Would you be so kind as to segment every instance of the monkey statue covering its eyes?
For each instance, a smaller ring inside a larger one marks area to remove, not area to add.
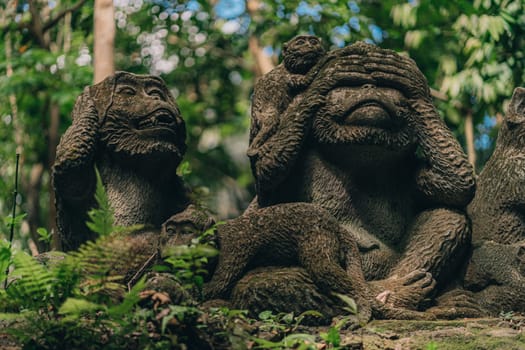
[[[242,224],[240,220],[227,223],[229,230],[241,236],[271,235],[271,224],[263,224],[257,217],[266,217],[265,210],[293,203],[308,203],[329,213],[357,245],[363,274],[371,291],[370,305],[383,317],[415,318],[430,300],[455,277],[454,273],[468,247],[471,228],[464,209],[473,197],[475,186],[473,170],[457,140],[443,122],[431,101],[429,85],[414,61],[391,51],[363,43],[357,43],[327,53],[311,83],[285,106],[273,131],[264,139],[251,159],[257,195],[244,216],[251,218],[250,225]],[[273,264],[271,249],[265,262],[252,264],[241,279],[224,294],[230,295],[236,307],[264,310],[267,306],[285,311],[291,302],[319,292],[319,279],[309,284],[304,277],[313,274],[306,265]],[[251,251],[250,245],[259,246],[255,239],[246,249],[225,250],[217,268],[225,276],[238,268],[232,264],[236,255]],[[323,239],[311,239],[307,251],[331,252]],[[252,118],[252,138],[259,133],[259,111],[255,103]],[[273,96],[274,91],[257,89],[252,97],[256,102]],[[304,228],[293,231],[310,232],[310,216],[319,215],[314,209],[303,216]],[[326,263],[323,253],[312,258],[319,267]],[[282,213],[274,221],[286,223],[286,213]],[[391,310],[391,314],[373,305],[378,303]],[[284,252],[273,251],[276,258]],[[289,296],[280,295],[285,290]]]

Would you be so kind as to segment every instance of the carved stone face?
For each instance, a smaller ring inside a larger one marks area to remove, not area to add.
[[[96,105],[106,99],[103,110],[99,107],[99,114],[101,122],[101,142],[111,151],[126,158],[141,156],[148,158],[154,157],[165,160],[169,159],[177,162],[181,160],[186,148],[185,141],[185,126],[176,103],[161,79],[153,76],[142,76],[129,73],[117,73],[113,78],[93,87],[95,93]],[[110,95],[110,99],[100,96],[104,93]],[[111,91],[107,91],[110,86]]]
[[[315,36],[307,35],[303,35],[295,37],[285,44],[283,48],[284,64],[287,70],[295,74],[304,74],[324,55],[325,51],[319,38]]]
[[[328,92],[326,106],[320,110],[314,120],[312,132],[315,140],[326,150],[339,153],[359,146],[361,150],[365,149],[369,152],[376,151],[390,157],[392,152],[401,155],[406,154],[415,148],[415,138],[413,130],[408,126],[407,117],[412,113],[408,106],[408,102],[404,95],[398,90],[388,87],[377,86],[371,83],[364,83],[336,88]]]

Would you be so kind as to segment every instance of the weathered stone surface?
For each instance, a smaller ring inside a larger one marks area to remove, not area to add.
[[[525,311],[525,141],[525,88],[516,88],[500,129],[495,149],[478,178],[478,187],[475,197],[467,209],[472,221],[472,230],[473,250],[464,281],[467,289],[475,292],[475,297],[486,310],[495,315],[502,311]]]
[[[95,166],[99,169],[111,206],[115,212],[115,224],[125,226],[143,224],[159,229],[162,223],[172,215],[181,211],[190,203],[181,180],[175,173],[185,151],[185,126],[178,107],[163,81],[158,77],[137,75],[120,71],[96,85],[87,87],[77,101],[72,115],[73,123],[63,136],[58,147],[53,174],[53,182],[55,190],[60,241],[64,250],[75,249],[82,243],[94,237],[85,224],[88,210],[94,206]]]
[[[283,45],[283,62],[262,77],[255,83],[252,104],[252,112],[249,147],[247,155],[255,155],[266,141],[277,129],[280,117],[297,94],[303,91],[310,85],[322,66],[325,50],[319,37],[308,35],[299,35]]]
[[[364,279],[360,262],[357,244],[354,239],[337,221],[331,214],[315,205],[307,203],[289,203],[259,209],[251,214],[247,214],[218,227],[217,236],[220,252],[218,264],[211,281],[204,288],[205,299],[220,298],[229,298],[233,288],[239,280],[250,268],[260,266],[298,266],[304,269],[293,268],[286,273],[281,270],[271,269],[270,273],[253,274],[243,280],[236,290],[233,306],[262,311],[266,309],[282,311],[293,310],[300,313],[312,309],[327,311],[330,304],[337,304],[332,301],[323,299],[322,295],[330,297],[331,293],[350,294],[360,306],[359,315],[365,322],[371,318],[371,293]],[[313,286],[312,280],[316,287],[311,290],[302,290],[304,285]],[[278,282],[284,280],[285,284]]]
[[[302,295],[329,294],[328,288],[318,288],[344,266],[342,259],[329,258],[338,256],[338,240],[346,239],[345,232],[357,243],[362,272],[369,283],[370,293],[360,291],[351,276],[351,283],[328,283],[329,289],[353,296],[370,295],[370,301],[379,317],[407,317],[401,310],[416,311],[452,278],[470,239],[470,226],[463,209],[471,200],[475,189],[473,171],[457,141],[443,123],[431,101],[426,80],[413,61],[388,50],[358,42],[343,49],[328,52],[314,71],[315,76],[310,85],[291,99],[287,107],[266,112],[263,124],[276,124],[264,137],[258,138],[261,126],[252,124],[250,158],[256,182],[257,197],[244,216],[225,225],[232,234],[219,235],[221,254],[218,269],[220,276],[237,277],[258,266],[273,265],[282,267],[280,274],[289,266],[303,267],[310,276],[313,286],[306,278],[300,293],[291,289],[289,298],[279,295],[283,307],[293,308],[293,303],[300,303]],[[275,283],[265,290],[264,283],[250,275],[236,285],[235,296],[243,295],[243,303],[264,308],[262,296],[267,295],[268,306],[275,306]],[[336,234],[312,233],[312,220],[316,213],[300,216],[297,227],[282,203],[310,203],[329,213],[334,218],[325,220]],[[264,251],[264,263],[255,259],[262,239],[275,239],[284,242]],[[271,84],[262,79],[255,92],[254,101],[262,101],[272,95],[260,96],[271,91]],[[299,261],[284,261],[279,257],[296,255],[298,245],[302,251]],[[255,103],[252,120],[256,124],[262,107]],[[257,218],[264,218],[278,224],[278,231],[284,233],[276,236],[271,224]],[[234,285],[224,285],[220,294],[228,297]],[[298,232],[316,238],[300,242]],[[253,302],[249,301],[250,290],[257,290]],[[294,267],[290,267],[290,276],[298,274]],[[271,218],[264,213],[269,209],[274,211]],[[312,266],[325,273],[320,275],[312,270]],[[261,145],[253,145],[253,140],[260,140]],[[229,244],[236,249],[222,249]]]

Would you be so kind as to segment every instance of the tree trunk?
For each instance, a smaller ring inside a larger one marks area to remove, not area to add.
[[[468,110],[466,115],[465,124],[465,135],[467,151],[468,159],[472,165],[476,170],[476,153],[474,143],[474,127],[472,111]]]
[[[260,45],[258,38],[254,36],[250,36],[249,41],[249,48],[251,53],[254,58],[255,64],[255,68],[256,76],[261,76],[267,73],[273,69],[274,65],[271,59],[271,57],[265,54],[262,47]]]
[[[56,150],[59,140],[60,111],[59,105],[55,102],[51,102],[50,109],[50,121],[48,131],[48,170],[50,175],[52,173],[52,169],[55,159],[56,154]],[[52,185],[52,181],[50,179],[49,186],[49,214],[48,216],[49,220],[48,224],[49,230],[54,230],[56,233],[56,215],[55,200],[54,189]]]
[[[94,55],[94,82],[95,84],[101,81],[108,76],[114,74],[114,46],[115,30],[114,11],[113,0],[95,0],[94,15],[94,47],[93,51]]]
[[[502,113],[501,112],[497,112],[496,115],[496,125],[497,127],[501,126],[502,122],[503,122],[503,118],[504,118]]]
[[[23,155],[22,154],[23,148],[22,144],[23,138],[23,130],[21,125],[19,121],[18,115],[17,100],[15,94],[9,94],[9,101],[11,110],[11,114],[14,131],[14,135],[16,147],[16,153]],[[13,73],[12,64],[11,62],[12,52],[11,33],[7,32],[5,36],[5,44],[6,66],[6,74],[7,78],[11,77]]]
[[[254,71],[257,78],[267,73],[275,67],[271,57],[265,54],[261,46],[258,38],[253,34],[249,38],[249,48],[250,52],[254,59],[255,64]],[[260,7],[260,1],[256,0],[247,0],[247,9],[250,16],[254,21],[257,17],[257,13]]]
[[[45,173],[50,171],[54,161],[56,148],[59,139],[60,109],[56,102],[51,102],[49,108],[44,108],[49,114],[47,162],[44,156],[37,160],[36,164],[32,166],[28,181],[23,172],[25,159],[23,149],[24,129],[19,120],[16,97],[10,94],[9,99],[12,113],[15,142],[17,146],[17,153],[21,153],[20,167],[22,171],[21,180],[22,187],[27,196],[28,223],[30,228],[30,234],[35,246],[42,252],[43,246],[38,240],[37,228],[43,226],[41,220],[40,196],[43,185],[42,178]],[[71,19],[72,13],[79,10],[88,0],[80,0],[51,17],[51,8],[47,1],[37,0],[27,0],[27,9],[23,12],[30,15],[29,21],[19,24],[19,30],[28,31],[30,41],[42,49],[57,54],[62,44],[65,52],[69,52],[71,45]],[[13,20],[18,4],[18,0],[8,2],[3,12],[0,11],[1,28],[6,28],[6,19]],[[10,30],[5,30],[6,72],[8,77],[12,75],[11,59],[11,43]],[[54,202],[54,192],[49,182],[49,193],[50,197],[49,210],[49,229],[55,228],[56,223],[56,216]],[[55,42],[51,40],[50,30],[58,26],[59,30]],[[59,25],[61,19],[65,19],[65,24]]]
[[[40,196],[42,184],[42,177],[44,170],[44,164],[38,163],[33,165],[31,169],[29,181],[25,187],[28,217],[27,218],[30,232],[30,236],[35,245],[38,252],[44,252],[47,248],[44,243],[39,241],[38,238],[37,229],[41,226],[40,215]]]

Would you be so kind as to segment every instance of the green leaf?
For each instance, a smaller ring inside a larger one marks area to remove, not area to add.
[[[20,307],[32,309],[46,306],[52,301],[54,294],[53,286],[58,282],[53,272],[47,267],[43,265],[31,256],[24,252],[15,252],[12,257],[14,269],[11,274],[14,280],[6,290],[6,295],[14,300]]]
[[[126,294],[123,301],[119,304],[108,309],[108,313],[111,317],[117,320],[121,318],[125,315],[131,312],[133,308],[137,305],[140,300],[139,294],[145,287],[145,276],[143,276],[133,287],[130,292]]]
[[[294,318],[294,313],[292,312],[288,313],[286,313],[281,319],[281,321],[287,324],[291,324],[293,322]]]
[[[91,209],[88,213],[89,221],[85,223],[89,229],[100,236],[107,236],[114,231],[114,220],[113,211],[109,203],[109,200],[105,191],[98,169],[95,166],[96,180],[96,184],[95,199],[97,204],[97,208]]]
[[[100,304],[94,303],[84,299],[72,298],[68,298],[62,305],[57,312],[62,315],[75,316],[79,316],[82,314],[86,314],[106,309],[105,306]]]
[[[309,310],[300,314],[296,319],[295,324],[297,325],[301,324],[301,323],[306,316],[309,316],[318,318],[322,318],[323,316],[323,314],[315,310]]]
[[[358,307],[354,299],[346,295],[338,293],[334,293],[335,297],[336,296],[343,301],[346,305],[343,309],[346,310],[355,315],[358,313]]]
[[[253,340],[258,346],[258,348],[267,349],[277,349],[277,348],[281,349],[283,348],[283,344],[280,342],[274,342],[267,340],[259,338],[254,338]]]
[[[272,318],[273,314],[272,311],[268,310],[261,312],[258,316],[260,320],[264,321],[269,319]]]
[[[39,236],[39,241],[42,241],[46,243],[50,243],[52,239],[52,236],[50,232],[48,232],[46,228],[40,227],[38,228],[37,229],[37,233]]]
[[[302,343],[305,344],[314,344],[315,342],[315,337],[316,336],[308,334],[299,333],[295,334],[292,334],[285,337],[282,342],[283,344],[286,348],[290,347],[295,346]]]
[[[9,266],[11,262],[11,258],[12,254],[11,250],[10,245],[7,241],[1,239],[0,244],[0,283],[3,285],[4,282],[7,277],[6,271]]]
[[[425,350],[437,350],[438,348],[437,344],[436,343],[432,341],[433,342],[428,343],[426,346]]]
[[[340,344],[341,339],[340,337],[339,330],[334,327],[330,327],[329,331],[326,333],[322,333],[320,334],[321,338],[327,342],[327,343],[332,345],[337,348]]]
[[[183,161],[179,166],[177,170],[177,175],[181,177],[183,177],[191,174],[192,170],[191,171],[190,163],[187,161]]]
[[[0,313],[0,320],[5,321],[20,321],[24,319],[28,315],[21,313]]]
[[[11,225],[18,226],[22,223],[23,219],[27,216],[27,213],[23,213],[18,215],[13,218],[12,216],[8,216],[4,217],[4,221],[7,226],[10,227]]]

